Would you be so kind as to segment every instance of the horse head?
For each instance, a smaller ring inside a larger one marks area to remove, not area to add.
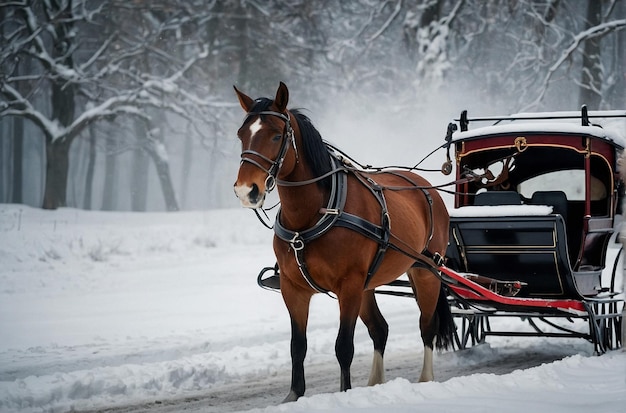
[[[241,106],[247,115],[237,133],[242,145],[241,161],[236,182],[234,186],[235,193],[244,207],[251,208],[261,208],[267,194],[276,187],[276,182],[279,177],[287,176],[295,166],[297,156],[294,132],[292,128],[291,117],[287,108],[289,93],[286,85],[281,82],[273,100],[266,98],[253,99],[234,87]],[[289,151],[290,145],[295,150]]]

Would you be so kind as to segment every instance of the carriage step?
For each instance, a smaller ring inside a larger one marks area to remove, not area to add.
[[[269,290],[276,291],[280,291],[280,279],[278,265],[277,263],[274,267],[266,267],[262,269],[257,277],[257,282],[260,287]],[[272,272],[268,275],[265,273]]]

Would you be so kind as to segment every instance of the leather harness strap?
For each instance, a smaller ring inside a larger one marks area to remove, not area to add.
[[[329,199],[328,206],[321,209],[323,216],[314,226],[301,232],[289,230],[282,225],[280,221],[280,211],[278,212],[274,227],[275,235],[279,238],[289,243],[292,250],[294,251],[295,259],[301,274],[310,287],[319,292],[324,293],[328,293],[329,291],[321,287],[313,280],[307,267],[304,256],[304,248],[307,243],[322,236],[336,224],[343,212],[347,196],[347,170],[341,167],[340,171],[332,175],[331,193]],[[339,161],[333,155],[331,159],[334,169],[339,165]]]
[[[430,234],[423,252],[409,251],[390,242],[391,236],[391,224],[384,194],[385,187],[380,186],[370,177],[363,174],[359,171],[348,167],[331,152],[332,167],[338,172],[332,174],[332,181],[331,192],[327,207],[320,210],[323,215],[313,227],[300,232],[287,229],[280,223],[280,210],[277,215],[274,227],[275,235],[282,240],[288,243],[294,252],[295,259],[302,276],[310,287],[316,291],[327,294],[330,292],[318,285],[312,277],[306,264],[304,251],[306,244],[322,236],[332,228],[336,226],[350,229],[378,243],[378,249],[369,268],[364,287],[366,288],[383,261],[387,249],[391,248],[414,259],[423,266],[429,267],[434,270],[441,265],[442,259],[439,253],[432,253],[428,251],[428,246],[433,236],[433,224],[432,197],[425,188],[421,188],[413,183],[410,179],[402,175],[398,175],[415,185],[415,189],[421,189],[428,201],[430,221]],[[381,208],[381,225],[375,224],[363,218],[344,211],[347,195],[347,181],[348,173],[352,173],[375,197]]]
[[[379,185],[370,177],[366,177],[356,171],[354,174],[365,187],[371,192],[378,202],[381,208],[381,225],[377,226],[361,218],[351,214],[345,216],[345,223],[348,225],[359,224],[356,231],[378,242],[378,249],[368,270],[364,288],[367,288],[371,279],[379,267],[389,246],[389,242],[391,231],[391,223],[385,197],[383,191],[384,188]],[[364,232],[357,229],[362,227],[367,228],[368,224],[370,226],[379,227],[373,233],[369,231]],[[344,220],[340,220],[338,225],[341,226]]]

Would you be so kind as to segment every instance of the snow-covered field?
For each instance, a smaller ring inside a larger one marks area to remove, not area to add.
[[[316,297],[312,304],[306,372],[309,396],[289,405],[277,405],[287,392],[290,373],[288,317],[279,294],[261,290],[254,280],[261,267],[274,264],[271,248],[271,232],[260,225],[249,210],[166,213],[106,213],[66,209],[43,211],[22,205],[0,205],[0,412],[25,412],[117,409],[121,411],[231,411],[255,408],[263,412],[381,412],[517,412],[540,411],[577,413],[624,412],[626,408],[626,352],[620,351],[596,357],[589,342],[574,339],[490,338],[488,343],[464,351],[441,353],[435,359],[435,373],[439,382],[417,384],[422,352],[417,326],[418,308],[410,299],[382,297],[378,300],[390,326],[386,385],[364,388],[372,345],[361,323],[357,331],[353,390],[346,393],[332,393],[338,386],[338,370],[333,352],[337,325],[337,303],[325,296]],[[498,320],[517,327],[518,320]]]

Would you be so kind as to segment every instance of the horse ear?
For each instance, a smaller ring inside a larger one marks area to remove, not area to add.
[[[287,106],[289,98],[289,92],[287,86],[281,81],[275,96],[274,102],[279,112],[282,113],[286,111]]]
[[[233,86],[239,100],[241,106],[245,112],[250,112],[254,105],[254,100],[239,90],[238,90],[236,86]]]

